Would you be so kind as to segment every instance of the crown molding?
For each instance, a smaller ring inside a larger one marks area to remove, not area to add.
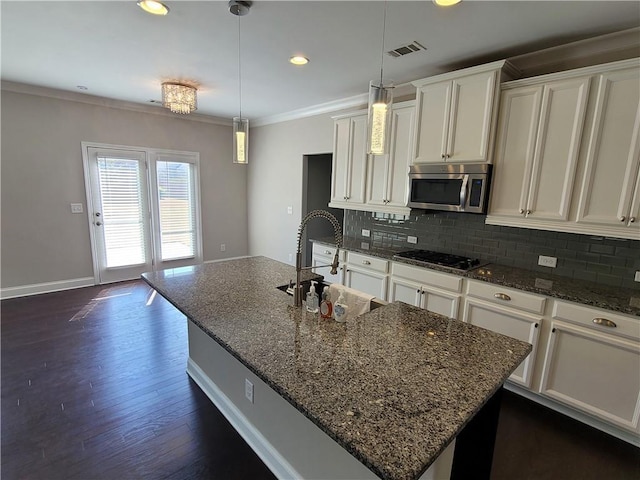
[[[179,120],[193,121],[226,126],[232,126],[232,120],[224,118],[204,115],[195,113],[187,116],[177,115],[162,107],[106,98],[93,95],[73,92],[38,86],[2,80],[1,85],[1,91],[33,95],[88,104],[137,112],[162,116]]]

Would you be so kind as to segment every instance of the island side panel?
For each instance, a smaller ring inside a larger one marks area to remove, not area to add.
[[[379,478],[272,389],[190,320],[188,324],[189,348],[189,360],[188,373],[277,477],[305,479],[326,478],[339,479],[374,479]],[[455,445],[455,440],[418,480],[446,479],[450,477]],[[254,385],[254,404],[245,398],[245,378]]]

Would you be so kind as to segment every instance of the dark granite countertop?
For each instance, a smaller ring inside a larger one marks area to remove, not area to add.
[[[274,287],[288,282],[295,274],[294,267],[263,257],[254,257],[143,274],[143,278],[204,331],[373,472],[384,479],[414,479],[419,477],[459,433],[469,420],[490,398],[532,349],[529,344],[399,302],[395,302],[341,324],[292,306],[291,298]]]
[[[464,272],[444,267],[434,266],[427,267],[411,260],[393,257],[397,252],[411,249],[407,248],[400,249],[388,247],[379,247],[362,240],[345,237],[343,248],[347,250],[414,265],[500,285],[599,308],[636,316],[640,316],[640,290],[608,286],[592,282],[553,275],[525,269],[490,263],[470,271]],[[333,246],[333,241],[326,239],[315,239],[311,241]]]

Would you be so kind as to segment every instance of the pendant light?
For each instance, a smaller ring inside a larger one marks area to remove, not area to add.
[[[391,120],[391,111],[393,95],[393,84],[383,85],[383,78],[384,46],[385,40],[387,5],[387,1],[385,0],[384,7],[380,77],[379,84],[375,81],[371,81],[369,86],[368,119],[367,146],[367,154],[382,155],[389,153],[389,149],[390,141],[389,137]]]
[[[242,117],[242,94],[241,71],[241,40],[240,17],[248,14],[252,2],[236,0],[231,0],[229,3],[229,11],[238,17],[238,68],[239,90],[239,116],[233,118],[233,163],[242,164],[248,164],[248,149],[249,123],[248,119]]]

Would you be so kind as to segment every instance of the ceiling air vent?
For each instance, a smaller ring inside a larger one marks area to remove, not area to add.
[[[387,52],[387,54],[393,57],[399,57],[407,55],[422,50],[427,50],[423,45],[416,41],[413,42],[399,47],[394,49]]]

